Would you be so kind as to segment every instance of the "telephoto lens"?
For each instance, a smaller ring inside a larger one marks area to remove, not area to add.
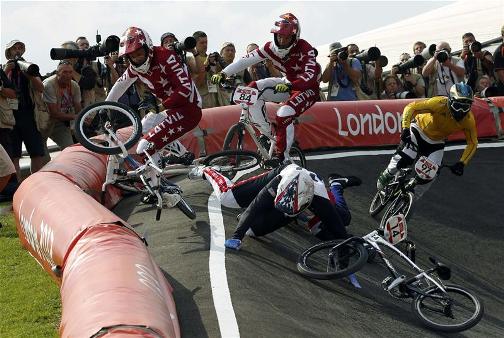
[[[442,50],[437,54],[436,58],[440,63],[444,63],[449,57],[448,51]]]

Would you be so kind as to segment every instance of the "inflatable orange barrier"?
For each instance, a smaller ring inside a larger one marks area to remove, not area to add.
[[[318,102],[298,118],[300,123],[296,127],[296,139],[302,149],[317,149],[329,147],[359,147],[389,145],[394,145],[398,143],[401,130],[401,117],[405,105],[413,100],[377,100],[340,102],[336,101]],[[225,136],[229,128],[239,120],[240,106],[225,106],[203,110],[203,117],[199,125],[203,132],[206,153],[211,153],[221,150]],[[473,108],[478,130],[478,137],[483,138],[496,136],[496,129],[494,117],[487,102],[481,99],[476,99]],[[198,143],[193,134],[187,134],[181,140],[187,148],[196,153],[200,152]],[[274,121],[275,113],[279,106],[275,104],[267,104],[267,111],[271,121]],[[497,106],[504,106],[504,97],[489,99]],[[461,132],[451,136],[449,140],[463,140],[465,135]],[[246,149],[254,149],[253,144],[249,138],[246,144]]]

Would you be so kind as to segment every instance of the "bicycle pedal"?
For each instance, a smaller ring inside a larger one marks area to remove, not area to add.
[[[125,176],[127,175],[127,171],[124,169],[114,169],[113,172],[113,174],[120,176]]]

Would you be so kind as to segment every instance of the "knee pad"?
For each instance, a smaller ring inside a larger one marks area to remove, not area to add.
[[[278,110],[276,114],[278,120],[279,117],[285,118],[288,117],[292,117],[296,115],[296,112],[291,106],[287,105],[282,105]]]

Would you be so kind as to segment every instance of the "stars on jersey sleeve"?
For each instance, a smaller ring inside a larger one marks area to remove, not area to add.
[[[160,81],[156,81],[161,84],[162,87],[164,87],[169,83],[168,79],[161,77],[160,76]]]
[[[292,70],[296,72],[300,71],[302,68],[296,63],[295,65],[291,67]]]

